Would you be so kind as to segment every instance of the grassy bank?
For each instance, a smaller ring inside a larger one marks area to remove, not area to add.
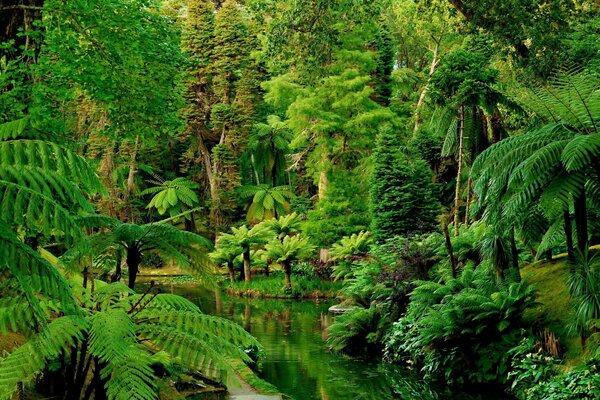
[[[292,286],[291,290],[286,289],[284,283],[284,274],[281,272],[273,272],[269,276],[261,275],[256,276],[248,283],[242,281],[231,283],[227,281],[223,283],[224,289],[231,295],[241,297],[270,298],[304,298],[308,299],[327,298],[336,298],[342,286],[341,282],[324,281],[312,276],[292,275]]]
[[[555,334],[564,352],[563,356],[569,366],[578,365],[582,363],[584,356],[579,336],[570,329],[571,324],[574,318],[574,312],[568,289],[569,267],[567,261],[566,254],[562,254],[549,261],[540,261],[526,265],[521,270],[523,278],[536,285],[537,299],[539,305],[529,312],[527,317],[546,327]],[[591,247],[591,251],[600,251],[600,245]]]

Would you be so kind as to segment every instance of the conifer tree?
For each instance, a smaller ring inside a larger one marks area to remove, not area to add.
[[[374,168],[371,180],[371,197],[372,229],[375,240],[380,242],[397,235],[431,230],[435,226],[436,216],[439,207],[432,181],[431,172],[423,160],[410,160],[402,151],[397,135],[389,129],[383,129],[378,135],[376,147],[374,154]]]

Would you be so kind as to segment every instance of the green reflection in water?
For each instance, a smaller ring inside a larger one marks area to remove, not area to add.
[[[393,399],[426,400],[449,399],[500,399],[505,398],[482,393],[478,396],[469,396],[462,394],[442,394],[415,378],[406,370],[374,360],[350,358],[327,350],[325,343],[327,330],[334,317],[327,311],[332,302],[230,298],[218,293],[213,293],[190,287],[162,286],[163,290],[184,296],[199,305],[203,312],[228,318],[237,322],[254,335],[263,344],[266,356],[262,364],[261,377],[274,385],[283,393],[297,400],[372,400]]]

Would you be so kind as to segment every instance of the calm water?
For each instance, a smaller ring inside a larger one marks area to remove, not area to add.
[[[199,305],[204,312],[234,320],[255,336],[263,344],[266,355],[263,361],[260,376],[275,386],[284,394],[296,400],[359,400],[408,399],[420,400],[437,399],[500,399],[487,394],[475,397],[457,394],[450,396],[441,394],[413,377],[408,371],[376,361],[351,358],[328,351],[325,342],[328,328],[334,317],[327,311],[332,302],[317,302],[284,300],[238,299],[187,287],[173,286],[161,286],[164,291],[182,295]]]

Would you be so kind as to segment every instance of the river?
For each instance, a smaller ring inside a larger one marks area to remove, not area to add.
[[[198,304],[203,312],[224,317],[239,323],[262,343],[265,352],[259,376],[279,389],[281,393],[297,400],[372,400],[395,399],[419,400],[450,399],[505,399],[504,395],[498,398],[498,391],[476,395],[457,394],[447,395],[417,379],[407,370],[372,359],[356,359],[328,351],[326,344],[328,328],[335,317],[327,310],[333,303],[329,301],[307,301],[235,298],[189,286],[161,285],[164,291],[181,295]]]

